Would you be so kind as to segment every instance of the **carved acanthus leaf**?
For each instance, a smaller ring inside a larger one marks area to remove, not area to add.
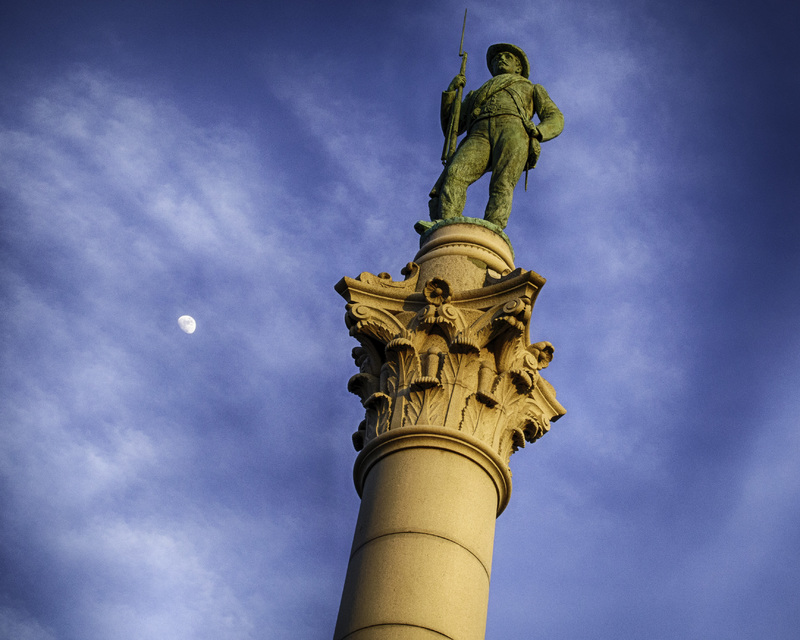
[[[390,342],[386,349],[386,360],[381,373],[381,390],[393,396],[408,387],[419,370],[419,358],[412,344],[407,339],[398,339]]]
[[[477,377],[480,366],[480,360],[474,354],[449,352],[443,355],[441,373],[441,381],[443,386],[448,392],[448,398],[443,419],[444,426],[458,428],[462,418],[461,414],[466,402],[467,396],[473,392],[474,381]]]
[[[365,442],[379,435],[388,429],[388,418],[391,402],[391,398],[387,395],[380,392],[376,392],[363,403],[366,411],[365,422]]]
[[[472,394],[468,397],[462,412],[462,416],[459,426],[459,430],[482,439],[479,431],[479,427],[488,433],[492,431],[498,419],[498,410],[493,406],[488,406],[478,398],[478,394]]]
[[[405,419],[404,426],[419,425],[439,425],[442,417],[443,395],[441,387],[431,387],[426,389],[421,389],[411,390],[408,395],[405,410]]]
[[[369,373],[358,373],[351,377],[348,383],[348,391],[358,396],[364,402],[370,396],[378,390],[379,384],[379,378]]]

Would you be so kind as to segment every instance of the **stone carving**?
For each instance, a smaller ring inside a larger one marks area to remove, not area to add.
[[[421,221],[415,227],[421,233],[439,221],[461,216],[465,205],[467,187],[488,172],[492,173],[484,219],[501,230],[506,227],[512,206],[513,191],[523,172],[535,166],[540,153],[540,143],[558,136],[563,129],[563,115],[542,86],[529,81],[530,64],[523,50],[513,44],[499,43],[489,47],[486,57],[488,67],[493,77],[476,91],[470,91],[461,104],[460,95],[466,81],[463,71],[456,76],[442,96],[441,119],[445,136],[467,133],[452,156],[445,158],[445,168],[430,194],[430,218],[434,223]],[[531,122],[534,115],[539,117],[538,125]]]
[[[529,343],[528,331],[532,308],[544,279],[533,272],[518,269],[482,288],[454,293],[446,280],[435,277],[424,283],[418,282],[419,267],[411,262],[403,271],[407,280],[396,282],[384,275],[362,274],[357,279],[343,278],[335,288],[348,301],[345,321],[352,335],[361,344],[352,351],[359,372],[350,379],[348,389],[360,398],[367,415],[352,439],[357,450],[382,433],[407,426],[442,426],[476,436],[508,463],[511,453],[544,435],[565,410],[556,400],[554,388],[539,374],[553,358],[553,346],[547,342]]]

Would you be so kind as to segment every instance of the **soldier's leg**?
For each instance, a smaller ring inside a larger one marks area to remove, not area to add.
[[[528,157],[529,137],[521,120],[515,116],[502,116],[491,119],[490,138],[492,145],[492,173],[489,190],[490,194],[486,208],[484,218],[502,228],[506,227],[511,211],[514,189],[524,169]]]
[[[491,150],[485,127],[478,123],[462,142],[445,170],[439,193],[439,217],[443,219],[461,216],[466,202],[466,191],[468,186],[476,181],[488,170]]]
[[[429,215],[431,220],[434,221],[440,219],[441,214],[440,209],[440,193],[442,184],[444,180],[446,169],[443,170],[429,194]]]

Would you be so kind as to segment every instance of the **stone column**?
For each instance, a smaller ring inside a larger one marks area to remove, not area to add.
[[[346,325],[360,344],[352,353],[360,371],[349,380],[348,389],[359,396],[367,414],[352,439],[359,453],[354,466],[355,486],[362,500],[335,633],[334,640],[484,639],[486,623],[495,520],[507,505],[511,491],[510,455],[543,435],[566,410],[557,402],[553,388],[539,373],[552,360],[553,346],[546,342],[529,343],[529,324],[532,308],[544,279],[536,273],[514,268],[512,250],[505,237],[484,226],[463,220],[437,226],[422,236],[420,253],[402,270],[405,280],[395,282],[386,274],[363,273],[356,278],[344,278],[335,288],[347,300]]]

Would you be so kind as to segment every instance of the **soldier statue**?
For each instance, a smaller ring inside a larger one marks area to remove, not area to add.
[[[530,64],[524,51],[513,44],[500,43],[489,46],[486,57],[488,67],[493,77],[477,90],[469,92],[461,104],[458,99],[466,82],[463,70],[452,81],[442,97],[441,118],[445,136],[467,133],[450,158],[443,158],[445,168],[430,195],[430,216],[433,221],[463,216],[467,187],[487,172],[492,172],[484,219],[502,229],[506,228],[510,214],[514,189],[523,172],[535,166],[540,152],[540,144],[559,135],[563,129],[563,115],[542,86],[529,81]],[[422,231],[432,223],[420,223]],[[535,113],[538,118],[538,125],[531,121]]]

